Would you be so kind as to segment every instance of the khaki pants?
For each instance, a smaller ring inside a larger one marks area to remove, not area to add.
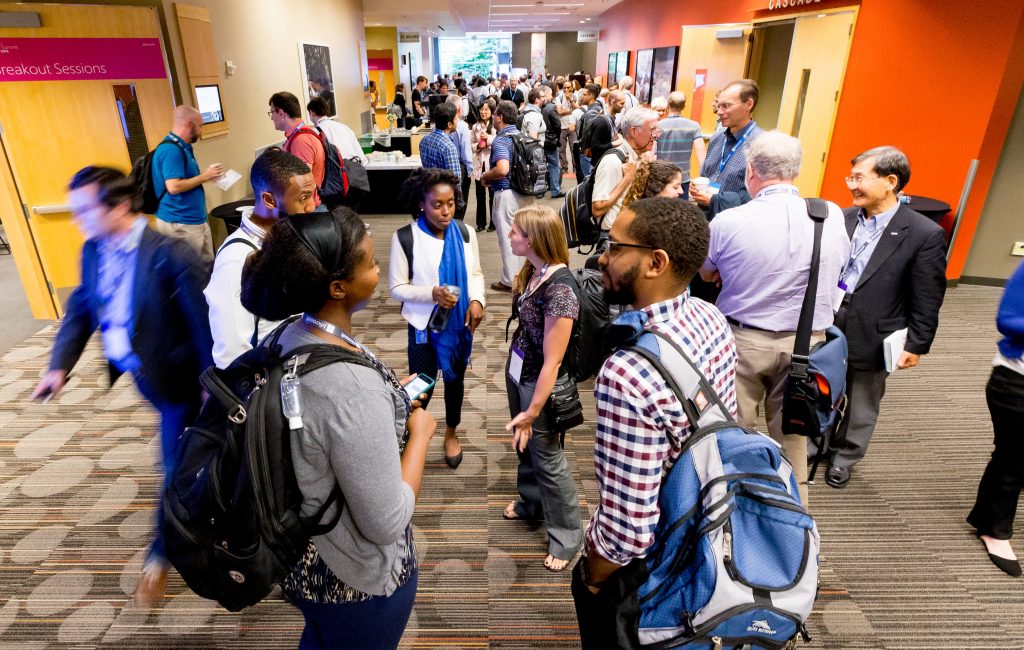
[[[197,253],[203,262],[208,265],[212,265],[214,254],[212,234],[208,223],[198,224],[188,224],[167,222],[157,218],[154,223],[156,231],[166,236],[186,241]]]
[[[801,500],[806,508],[808,504],[807,477],[807,437],[798,435],[782,435],[782,406],[795,338],[795,332],[768,332],[750,329],[732,324],[732,330],[736,340],[738,356],[736,378],[738,412],[740,421],[745,426],[753,428],[756,424],[759,405],[764,401],[764,412],[769,434],[775,441],[781,444],[792,466],[799,485]],[[812,332],[810,346],[825,339],[824,332]]]

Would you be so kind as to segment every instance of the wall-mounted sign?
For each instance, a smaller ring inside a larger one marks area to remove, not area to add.
[[[32,81],[157,79],[166,77],[160,40],[156,38],[0,38],[0,82]]]
[[[798,13],[805,11],[811,11],[841,7],[859,5],[861,0],[767,0],[767,8],[754,11],[754,19],[764,18],[781,14]]]
[[[579,30],[577,33],[577,42],[597,42],[599,39],[599,29],[592,29],[590,30]]]
[[[407,43],[414,44],[420,42],[420,36],[418,32],[399,32],[399,43]]]

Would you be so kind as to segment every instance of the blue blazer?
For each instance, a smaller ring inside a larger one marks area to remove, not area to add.
[[[132,330],[130,334],[132,349],[141,361],[141,368],[134,374],[139,390],[149,401],[179,403],[197,400],[200,393],[199,374],[212,364],[212,339],[209,328],[207,304],[202,292],[208,281],[208,273],[196,254],[185,242],[165,237],[146,227],[137,252],[132,301]],[[70,371],[77,362],[90,337],[99,326],[98,267],[98,250],[95,241],[86,241],[82,253],[82,281],[69,298],[64,318],[57,334],[49,368]],[[108,364],[111,386],[122,373],[112,364]]]

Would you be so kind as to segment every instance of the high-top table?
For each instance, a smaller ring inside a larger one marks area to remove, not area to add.
[[[399,202],[401,186],[409,176],[412,170],[421,167],[419,155],[408,157],[400,161],[387,161],[375,160],[372,156],[366,166],[371,189],[369,197],[364,198],[360,207],[360,213],[367,214],[399,214],[403,212]]]

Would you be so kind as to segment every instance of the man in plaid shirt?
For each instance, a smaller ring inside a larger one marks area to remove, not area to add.
[[[420,158],[422,167],[427,168],[437,168],[449,170],[461,181],[462,175],[459,153],[452,135],[456,128],[456,118],[457,110],[455,106],[446,102],[434,107],[431,116],[435,128],[421,140],[419,147]]]
[[[607,358],[596,380],[597,429],[595,439],[595,470],[599,486],[599,503],[586,531],[585,554],[573,571],[572,591],[584,648],[617,647],[611,628],[613,621],[601,591],[603,583],[632,560],[644,557],[652,543],[659,516],[658,498],[664,474],[680,456],[681,447],[691,432],[683,407],[663,377],[640,354],[620,349]],[[736,351],[734,338],[724,316],[713,305],[690,296],[686,287],[707,256],[709,232],[704,214],[692,203],[664,198],[640,199],[621,211],[610,232],[608,247],[600,258],[606,298],[610,304],[631,304],[646,328],[666,335],[680,346],[700,368],[734,417],[736,413]]]

